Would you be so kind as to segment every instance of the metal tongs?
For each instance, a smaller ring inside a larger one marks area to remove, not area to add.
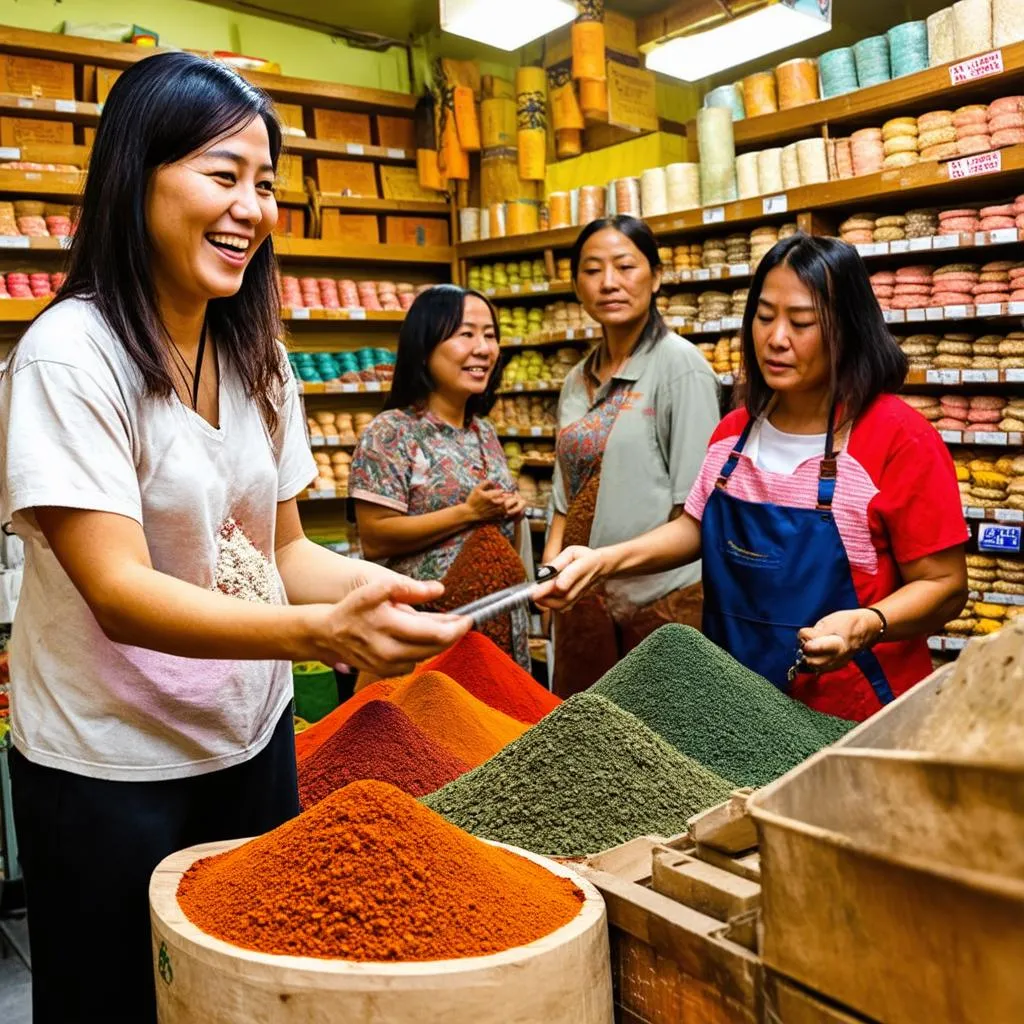
[[[528,603],[530,593],[537,585],[549,581],[558,575],[558,570],[548,564],[537,567],[535,579],[506,588],[454,610],[453,614],[471,617],[475,628],[518,605]]]

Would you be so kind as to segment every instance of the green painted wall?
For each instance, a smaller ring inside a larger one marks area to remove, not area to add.
[[[406,48],[396,46],[383,53],[360,50],[325,34],[188,0],[161,0],[154,2],[127,0],[0,0],[0,40],[5,25],[44,31],[58,31],[64,21],[139,24],[159,34],[163,44],[185,48],[230,50],[279,62],[285,75],[406,92],[411,91]]]

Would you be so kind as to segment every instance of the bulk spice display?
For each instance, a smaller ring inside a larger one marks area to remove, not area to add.
[[[408,795],[382,782],[353,782],[286,824],[230,852],[196,862],[181,879],[177,901],[187,917],[206,933],[242,947],[266,953],[364,961],[432,961],[486,955],[530,943],[568,923],[579,913],[583,896],[573,884],[508,851],[492,848],[458,829]]]

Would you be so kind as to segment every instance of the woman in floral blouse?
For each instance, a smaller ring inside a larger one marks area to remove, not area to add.
[[[455,607],[527,578],[516,549],[517,531],[525,505],[518,493],[493,426],[483,418],[491,409],[500,377],[498,328],[492,305],[480,294],[452,285],[439,285],[422,293],[409,310],[401,331],[392,390],[385,409],[362,435],[352,463],[349,486],[365,556],[416,579],[445,581],[444,610]],[[482,631],[528,668],[528,621],[525,608],[486,624]]]

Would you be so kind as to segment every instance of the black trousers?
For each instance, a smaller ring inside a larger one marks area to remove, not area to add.
[[[292,714],[290,708],[278,723],[269,745],[252,759],[229,768],[189,778],[150,782],[121,782],[95,779],[34,764],[15,751],[12,755],[13,810],[26,889],[32,968],[33,1024],[156,1024],[156,1011],[148,896],[149,877],[157,864],[172,852],[199,843],[258,835],[275,827],[299,813]]]

